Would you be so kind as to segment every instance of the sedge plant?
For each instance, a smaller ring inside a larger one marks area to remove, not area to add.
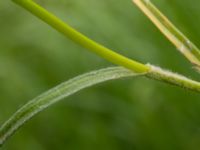
[[[12,1],[24,8],[38,18],[45,22],[60,33],[79,45],[118,66],[115,67],[110,67],[87,73],[78,76],[65,82],[64,82],[33,99],[23,106],[4,123],[0,127],[0,146],[2,146],[9,138],[12,135],[23,125],[29,120],[37,114],[53,104],[81,90],[99,83],[105,82],[110,80],[114,80],[127,77],[140,76],[144,76],[153,79],[172,84],[185,89],[194,91],[200,93],[200,82],[190,79],[182,75],[168,71],[159,67],[149,64],[144,64],[135,60],[126,57],[96,42],[77,31],[72,27],[33,1],[31,0],[14,0]],[[198,69],[200,65],[200,52],[198,48],[182,33],[149,1],[151,0],[132,0],[150,19],[157,27],[177,48],[192,64],[196,68]]]

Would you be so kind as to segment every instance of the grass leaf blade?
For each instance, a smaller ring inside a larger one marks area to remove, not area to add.
[[[51,105],[57,102],[62,99],[67,97],[81,90],[86,88],[106,81],[111,80],[138,75],[142,75],[143,74],[135,73],[122,67],[111,67],[109,68],[103,69],[87,73],[76,77],[63,83],[48,91],[32,100],[19,109],[13,116],[0,127],[0,146],[4,144],[7,139],[17,131],[17,129],[34,116]]]

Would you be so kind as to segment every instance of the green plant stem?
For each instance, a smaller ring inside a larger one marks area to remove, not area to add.
[[[137,73],[122,67],[112,67],[95,71],[81,75],[61,84],[48,91],[32,100],[23,106],[3,124],[0,128],[0,146],[2,146],[8,139],[11,136],[24,124],[34,116],[43,110],[55,103],[81,90],[94,85],[110,80],[118,79],[128,77],[139,76],[144,75],[150,78],[166,82],[177,86],[195,91],[200,92],[200,83],[187,78],[181,75],[176,74],[162,69],[158,67],[148,64],[150,71],[147,73]]]
[[[139,73],[143,72],[147,72],[149,70],[148,66],[145,65],[136,61],[132,60],[117,53],[103,46],[88,38],[79,32],[74,29],[70,26],[58,18],[36,3],[31,0],[13,0],[13,1],[21,6],[42,20],[51,26],[55,29],[69,38],[73,41],[84,47],[102,57],[115,64],[126,67],[127,68]]]
[[[195,67],[200,67],[200,52],[198,48],[182,33],[160,12],[158,8],[156,8],[150,0],[133,0],[133,1],[144,13],[156,26],[176,47],[194,66],[195,64]]]
[[[177,85],[176,86],[191,90],[193,91],[200,92],[200,82],[193,80],[190,79],[182,75],[168,71],[156,66],[148,64],[149,67],[151,68],[149,72],[145,74],[148,77],[152,79],[159,80],[159,81],[169,83],[173,85]]]

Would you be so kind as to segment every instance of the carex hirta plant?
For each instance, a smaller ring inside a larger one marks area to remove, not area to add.
[[[160,67],[155,66],[151,64],[144,64],[135,60],[133,60],[114,51],[96,42],[82,34],[50,12],[45,9],[41,6],[35,2],[31,0],[11,0],[15,3],[24,8],[35,16],[41,20],[45,22],[54,29],[65,36],[70,39],[77,44],[105,59],[114,64],[118,66],[114,67],[110,67],[94,71],[80,75],[61,84],[51,89],[28,102],[18,110],[6,121],[1,125],[0,130],[0,147],[24,124],[38,113],[55,103],[83,89],[94,85],[100,83],[105,82],[110,80],[114,80],[122,78],[138,76],[145,76],[145,77],[178,86],[178,87],[185,88],[185,90],[191,90],[196,92],[200,92],[200,82],[190,79],[182,75],[175,73],[171,72]],[[198,48],[182,33],[158,10],[150,0],[132,0],[156,26],[169,40],[177,49],[181,54],[191,62],[192,67],[199,71],[200,63],[200,52]]]

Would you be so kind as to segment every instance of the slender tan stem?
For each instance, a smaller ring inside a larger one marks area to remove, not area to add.
[[[133,0],[133,1],[144,13],[156,26],[176,47],[179,51],[181,53],[196,67],[200,67],[200,52],[198,48],[182,33],[160,12],[158,8],[155,7],[153,3],[152,4],[150,0]]]

